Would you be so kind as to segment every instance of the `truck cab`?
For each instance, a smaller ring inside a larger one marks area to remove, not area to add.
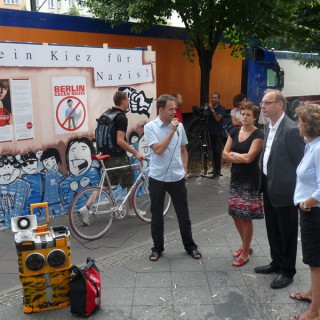
[[[296,120],[295,109],[302,103],[320,103],[320,89],[319,85],[320,73],[320,69],[307,67],[299,63],[296,58],[299,56],[311,58],[316,58],[318,54],[310,53],[303,53],[299,54],[295,52],[287,51],[276,51],[275,49],[274,54],[279,64],[283,69],[285,73],[283,93],[287,100],[286,114],[294,120]]]
[[[253,47],[250,53],[250,57],[244,61],[243,65],[242,92],[247,92],[247,99],[251,101],[257,105],[261,102],[265,90],[268,89],[282,90],[284,86],[284,71],[279,64],[273,50],[269,50],[258,47]]]

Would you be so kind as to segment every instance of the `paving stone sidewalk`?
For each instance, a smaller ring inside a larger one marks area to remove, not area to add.
[[[300,242],[297,266],[298,271],[293,284],[287,288],[275,290],[270,289],[269,285],[275,275],[256,275],[253,271],[254,266],[268,263],[268,247],[263,220],[255,223],[253,246],[254,252],[250,257],[250,262],[240,268],[232,267],[233,258],[231,254],[238,247],[239,237],[231,220],[227,213],[216,218],[194,225],[194,237],[204,257],[200,260],[194,260],[184,252],[178,232],[174,232],[166,236],[166,247],[163,255],[158,262],[150,262],[148,258],[151,242],[147,242],[134,248],[125,249],[114,254],[98,259],[97,264],[101,272],[103,289],[102,294],[102,305],[99,311],[89,318],[94,319],[127,320],[176,320],[180,319],[197,320],[202,319],[223,320],[258,320],[263,319],[278,320],[287,319],[291,316],[300,313],[307,307],[307,303],[294,301],[289,298],[289,293],[303,290],[309,286],[309,271],[301,261]],[[0,318],[5,320],[14,319],[24,320],[31,319],[76,319],[67,308],[27,315],[22,312],[21,289],[2,295],[0,303]]]
[[[183,249],[174,212],[169,212],[165,220],[166,246],[163,256],[156,262],[150,262],[148,258],[151,246],[150,233],[150,226],[135,219],[125,219],[114,223],[107,235],[97,241],[84,243],[86,247],[71,239],[72,261],[79,266],[86,256],[94,257],[101,272],[102,284],[102,304],[100,310],[89,319],[114,320],[241,320],[286,320],[306,309],[308,305],[304,302],[295,302],[289,298],[289,293],[303,291],[310,286],[310,274],[308,269],[301,261],[301,248],[299,243],[297,262],[298,271],[293,283],[288,288],[273,290],[269,286],[275,275],[255,275],[253,267],[269,263],[269,249],[264,220],[254,221],[254,237],[252,245],[254,252],[250,257],[250,261],[241,268],[231,266],[233,260],[232,253],[239,247],[240,239],[232,220],[227,214],[227,194],[229,182],[229,168],[224,168],[223,172],[224,176],[218,179],[194,178],[187,181],[189,204],[193,226],[194,237],[204,257],[200,260],[193,260]],[[56,320],[80,319],[70,314],[70,307],[27,315],[23,313],[22,292],[17,273],[17,258],[14,246],[13,236],[9,231],[1,230],[0,235],[0,320],[23,320],[36,319]],[[67,226],[67,217],[62,217],[65,221]]]

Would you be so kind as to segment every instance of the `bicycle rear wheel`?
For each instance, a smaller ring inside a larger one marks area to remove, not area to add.
[[[148,178],[144,178],[146,179],[141,180],[137,186],[134,191],[134,209],[137,216],[143,221],[149,223],[151,223],[151,213],[150,208],[151,202],[149,194],[149,189]],[[164,209],[163,216],[165,216],[169,210],[171,203],[171,198],[168,193],[166,193],[164,205]]]
[[[113,209],[114,205],[113,201],[107,192],[97,187],[89,187],[80,191],[75,197],[71,205],[69,215],[69,219],[72,230],[82,239],[93,240],[100,238],[108,231],[112,223],[114,214],[113,213]]]

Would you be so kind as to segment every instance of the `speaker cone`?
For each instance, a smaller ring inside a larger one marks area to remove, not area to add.
[[[26,257],[26,259],[25,263],[27,268],[32,271],[38,271],[43,268],[45,263],[45,259],[43,255],[39,253],[32,253]]]
[[[28,229],[31,223],[29,218],[27,217],[21,217],[17,220],[17,224],[20,230],[23,230]]]
[[[66,255],[64,251],[59,249],[55,249],[57,250],[52,250],[47,256],[47,262],[50,267],[54,268],[58,268],[63,266],[66,262]]]

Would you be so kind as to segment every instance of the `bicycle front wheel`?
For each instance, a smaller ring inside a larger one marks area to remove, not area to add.
[[[89,187],[80,191],[75,197],[72,202],[69,214],[69,219],[72,230],[82,239],[93,240],[100,238],[109,230],[113,220],[113,209],[114,205],[113,201],[108,193],[98,187]]]
[[[149,194],[149,189],[148,178],[143,178],[145,179],[141,180],[137,186],[134,191],[134,209],[137,216],[143,221],[149,223],[151,223],[151,213],[150,208],[151,202]],[[164,216],[168,213],[171,203],[171,198],[167,192],[165,196],[164,209],[163,216]]]

